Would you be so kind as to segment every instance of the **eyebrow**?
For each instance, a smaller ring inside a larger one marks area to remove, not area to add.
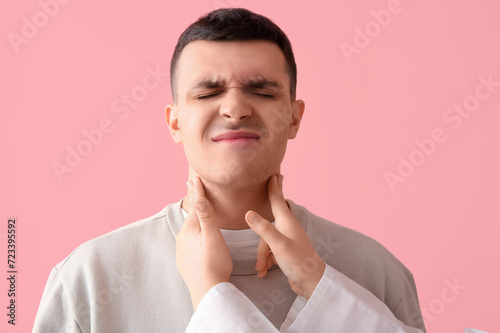
[[[256,89],[273,88],[282,89],[282,86],[276,81],[270,80],[263,78],[259,78],[257,79],[251,79],[247,80],[244,84],[245,86],[250,87]]]
[[[255,79],[246,79],[243,83],[244,88],[262,89],[269,88],[275,88],[281,90],[283,86],[276,81],[260,77]],[[225,80],[221,79],[205,78],[195,84],[191,90],[206,89],[214,89],[222,87],[226,84]]]
[[[211,89],[218,88],[224,85],[225,81],[224,80],[209,78],[205,78],[195,84],[191,90],[206,89]]]

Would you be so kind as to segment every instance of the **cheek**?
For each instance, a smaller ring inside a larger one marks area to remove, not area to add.
[[[267,129],[269,137],[272,141],[287,141],[288,137],[288,132],[290,127],[291,121],[291,111],[286,109],[285,110],[276,108],[270,110],[269,118],[266,121]]]
[[[201,140],[205,140],[204,136],[209,122],[209,118],[206,113],[188,109],[184,113],[179,119],[179,126],[183,134],[183,141],[191,145],[199,145]]]

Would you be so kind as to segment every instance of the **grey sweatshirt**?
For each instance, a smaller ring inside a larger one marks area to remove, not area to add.
[[[176,267],[176,247],[175,240],[184,220],[180,201],[169,205],[156,215],[120,228],[82,244],[52,270],[45,288],[32,332],[184,332],[193,313],[189,292]],[[358,232],[331,222],[312,214],[305,208],[287,199],[292,213],[306,230],[307,235],[319,254],[326,263],[367,289],[388,306],[397,318],[407,325],[419,328],[425,331],[414,280],[410,271],[378,242]],[[280,327],[296,297],[280,268],[271,269],[264,279],[256,278],[255,260],[233,261],[234,267],[230,281],[250,299],[276,327]]]

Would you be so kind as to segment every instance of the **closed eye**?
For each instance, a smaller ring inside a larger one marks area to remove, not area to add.
[[[273,98],[274,98],[274,95],[260,93],[256,93],[254,94],[260,97],[266,98],[270,98],[268,99]]]
[[[212,93],[214,94],[204,95],[198,96],[196,97],[199,101],[200,100],[208,99],[217,95],[219,94],[217,93]]]

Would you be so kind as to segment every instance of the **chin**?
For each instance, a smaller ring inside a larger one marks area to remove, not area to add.
[[[256,173],[254,169],[251,173],[248,169],[247,171],[237,172],[230,172],[220,173],[214,178],[214,182],[221,188],[239,187],[250,187],[261,184],[265,184],[273,173],[274,172],[263,172],[263,169]]]
[[[253,186],[259,184],[266,183],[271,175],[280,172],[280,164],[278,160],[269,159],[265,160],[264,159],[254,160],[250,162],[246,162],[239,160],[231,159],[227,159],[220,162],[214,163],[207,162],[205,163],[200,163],[199,168],[193,168],[195,172],[207,182],[211,183],[215,186],[222,188],[237,187],[244,187]]]

